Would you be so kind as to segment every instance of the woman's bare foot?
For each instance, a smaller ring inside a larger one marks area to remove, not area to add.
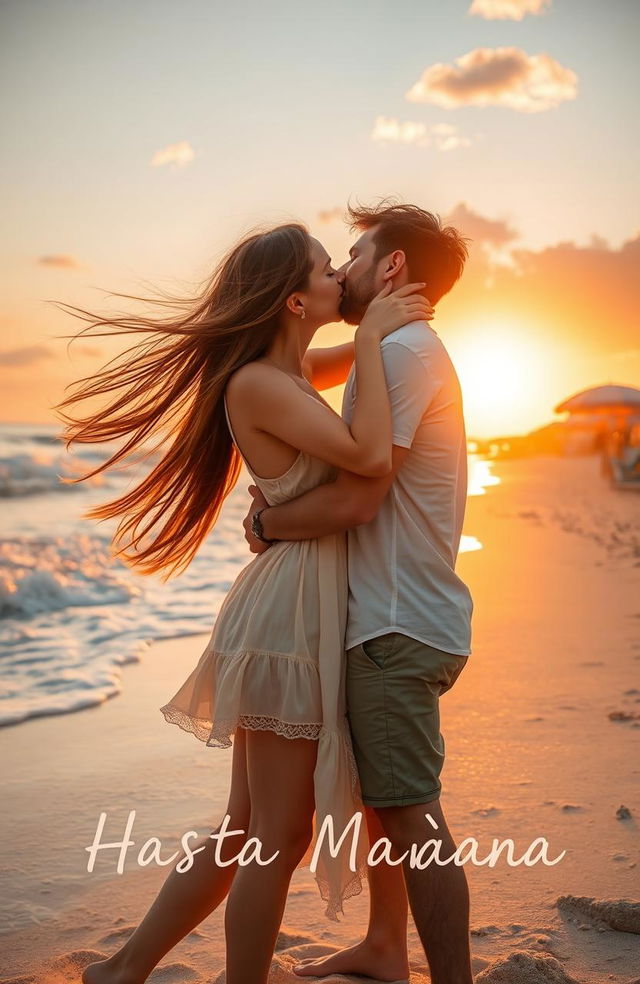
[[[135,978],[117,966],[113,957],[90,964],[84,968],[82,975],[82,984],[143,984],[140,978]]]
[[[370,977],[380,981],[389,982],[409,979],[410,972],[406,948],[401,950],[397,945],[392,947],[388,944],[378,945],[367,939],[353,946],[340,950],[325,959],[298,964],[293,969],[297,976],[326,976],[332,974],[358,974]]]

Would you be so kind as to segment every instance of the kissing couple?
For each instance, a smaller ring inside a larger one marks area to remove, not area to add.
[[[83,984],[142,984],[164,955],[225,900],[226,984],[266,984],[293,872],[307,861],[323,820],[330,816],[337,841],[358,810],[366,817],[352,864],[348,846],[336,851],[326,837],[317,853],[316,880],[330,920],[368,880],[370,905],[367,935],[352,947],[295,967],[296,975],[362,974],[384,981],[408,980],[407,923],[410,908],[430,969],[432,984],[471,984],[468,887],[463,867],[452,863],[412,867],[400,857],[436,834],[445,857],[457,850],[439,803],[445,746],[440,730],[439,697],[452,688],[469,658],[473,603],[468,588],[455,572],[467,495],[467,453],[460,383],[444,345],[430,323],[436,303],[459,281],[467,255],[465,239],[421,207],[387,199],[371,207],[348,207],[350,228],[358,233],[346,263],[336,269],[322,244],[294,222],[252,234],[230,250],[182,314],[101,318],[101,324],[144,334],[119,365],[92,380],[92,395],[119,387],[122,395],[83,423],[83,440],[128,437],[127,452],[164,427],[170,419],[172,442],[148,477],[124,497],[91,510],[90,517],[123,517],[117,536],[132,532],[133,553],[120,552],[145,573],[184,570],[213,526],[245,463],[254,483],[243,529],[254,558],[242,569],[222,603],[206,648],[180,690],[161,709],[165,718],[212,747],[233,747],[231,787],[226,812],[235,835],[223,841],[222,862],[236,858],[246,840],[257,837],[270,864],[217,863],[211,833],[203,838],[190,868],[171,872],[144,919],[116,954],[84,969]],[[308,350],[318,327],[341,320],[356,326],[353,343]],[[367,864],[368,845],[386,837],[396,863]],[[319,394],[346,382],[340,417]]]

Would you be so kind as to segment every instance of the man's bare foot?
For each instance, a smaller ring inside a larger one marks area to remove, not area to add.
[[[370,977],[380,981],[389,982],[409,979],[410,972],[406,947],[378,945],[366,939],[355,945],[341,950],[321,960],[298,964],[293,968],[296,975],[321,977],[333,974],[358,974]]]

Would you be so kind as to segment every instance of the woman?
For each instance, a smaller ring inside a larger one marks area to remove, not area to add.
[[[237,481],[242,461],[237,439],[252,477],[271,504],[297,495],[333,477],[341,467],[369,477],[387,473],[391,463],[391,418],[380,348],[381,338],[407,321],[430,317],[430,307],[413,284],[387,297],[388,288],[375,299],[354,336],[358,394],[350,429],[305,380],[301,360],[318,326],[339,320],[343,275],[334,270],[324,249],[301,225],[289,224],[247,238],[229,253],[184,317],[155,321],[142,317],[100,319],[115,330],[144,331],[151,336],[124,353],[124,361],[104,370],[58,407],[116,389],[125,390],[108,407],[84,419],[67,418],[67,443],[104,441],[128,435],[127,445],[89,475],[109,467],[171,421],[174,440],[148,478],[118,500],[88,511],[90,518],[123,516],[115,540],[130,532],[133,553],[121,548],[120,555],[146,572],[184,568],[216,521],[222,503]],[[266,981],[293,871],[307,858],[314,824],[331,813],[337,836],[361,805],[345,715],[343,669],[347,595],[345,536],[334,535],[315,540],[276,543],[242,570],[220,609],[209,643],[189,678],[161,712],[209,745],[229,746],[234,735],[228,830],[240,832],[224,840],[217,864],[214,840],[205,837],[190,869],[172,871],[145,919],[117,954],[84,970],[83,984],[140,984],[168,951],[228,896],[225,918],[228,984],[262,984]],[[367,846],[358,845],[357,871],[350,870],[348,849],[333,859],[327,849],[321,853],[316,877],[330,917],[342,908],[342,899],[360,891]],[[230,863],[249,838],[258,838],[266,865]],[[147,536],[162,521],[152,541]]]

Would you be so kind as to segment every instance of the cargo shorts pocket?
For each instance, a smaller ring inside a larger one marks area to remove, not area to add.
[[[384,669],[385,661],[387,657],[391,654],[395,640],[396,633],[387,633],[387,634],[366,640],[360,644],[363,652],[370,661],[379,669]]]
[[[467,663],[469,655],[461,655],[447,654],[454,657],[455,662],[450,661],[446,668],[445,679],[440,693],[441,695],[451,690]]]

